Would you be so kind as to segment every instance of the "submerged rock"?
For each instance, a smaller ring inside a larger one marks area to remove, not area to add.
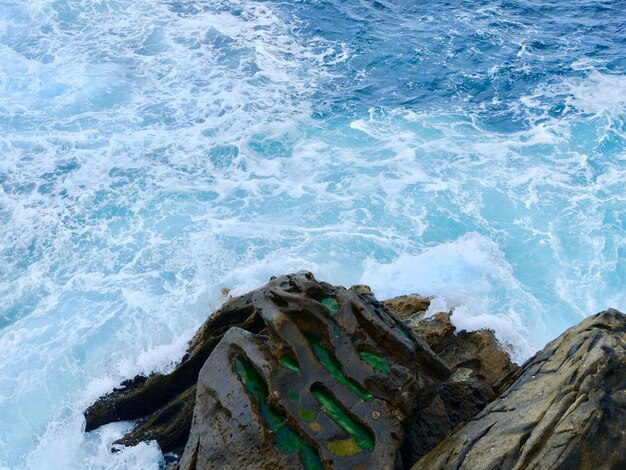
[[[415,465],[412,470],[467,469],[508,469],[621,469],[626,468],[626,375],[626,315],[611,309],[588,318],[568,330],[525,363],[520,369],[509,374],[500,384],[501,394],[476,417],[445,439]]]
[[[449,370],[420,337],[390,315],[384,306],[369,296],[316,281],[310,273],[302,273],[278,277],[251,294],[251,305],[267,328],[256,334],[232,327],[212,353],[200,372],[191,432],[179,467],[184,470],[216,468],[300,468],[311,469],[334,468],[361,468],[392,469],[396,467],[399,449],[403,439],[402,423],[416,408],[426,406],[439,391],[439,382],[449,376]]]

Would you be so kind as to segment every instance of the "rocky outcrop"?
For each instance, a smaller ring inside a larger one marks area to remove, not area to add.
[[[456,426],[469,420],[481,411],[497,395],[496,383],[519,366],[511,362],[510,357],[491,330],[482,330],[471,332],[463,331],[456,333],[456,329],[451,322],[451,313],[440,312],[429,318],[415,321],[416,312],[405,317],[413,328],[446,363],[452,372],[451,377],[443,385],[441,391],[429,406],[418,410],[405,423],[405,441],[402,447],[402,454],[405,467],[408,468],[415,462],[433,448]],[[395,299],[384,302],[395,315],[394,305],[406,305],[405,298],[414,296],[402,296],[397,303]]]
[[[477,388],[484,389],[490,399],[495,397],[494,385],[506,375],[518,368],[512,362],[505,346],[497,340],[492,330],[485,329],[469,332],[463,330],[456,333],[456,327],[452,326],[450,313],[441,312],[416,324],[413,329],[418,335],[424,339],[453,372],[450,381],[471,383]]]
[[[110,421],[136,420],[139,424],[118,443],[129,445],[156,438],[163,451],[181,453],[180,470],[246,468],[321,468],[442,470],[453,469],[517,470],[526,469],[626,469],[626,340],[626,317],[615,310],[604,311],[571,328],[518,369],[491,331],[456,332],[447,312],[424,318],[430,300],[413,295],[379,303],[367,286],[354,286],[348,290],[317,281],[309,272],[275,278],[257,291],[230,300],[206,321],[191,342],[188,352],[173,373],[133,378],[86,410],[87,431]]]
[[[171,373],[136,377],[94,403],[85,413],[88,431],[108,422],[138,419],[138,426],[116,443],[130,446],[144,440],[157,440],[163,452],[184,453],[180,468],[254,468],[259,465],[282,468],[330,466],[363,465],[368,468],[393,468],[403,437],[402,421],[420,407],[426,406],[438,392],[440,383],[451,372],[419,336],[389,314],[384,305],[375,299],[369,290],[347,289],[317,282],[311,274],[305,272],[273,279],[263,288],[229,301],[202,325],[180,365]]]
[[[207,319],[195,335],[185,356],[177,368],[170,374],[153,374],[149,377],[139,376],[124,382],[111,393],[101,398],[86,410],[86,431],[90,431],[104,424],[121,421],[140,420],[139,426],[115,443],[121,445],[134,445],[142,441],[156,440],[164,453],[182,453],[189,434],[195,399],[195,389],[199,371],[215,347],[230,328],[236,326],[254,333],[260,332],[265,326],[252,306],[251,294],[232,299]]]
[[[191,432],[179,466],[182,470],[246,468],[355,468],[392,469],[396,467],[398,451],[403,440],[402,423],[418,407],[427,405],[437,393],[439,383],[449,375],[448,369],[421,338],[391,316],[383,305],[369,296],[316,281],[310,272],[276,278],[252,294],[250,305],[266,326],[259,334],[232,327],[210,356],[200,372]]]
[[[416,321],[422,318],[429,307],[432,297],[423,297],[416,294],[411,294],[409,295],[404,295],[385,300],[382,302],[394,315],[397,319],[407,322],[411,321]],[[363,287],[369,289],[367,286],[358,286]]]
[[[589,317],[554,340],[517,370],[508,375],[500,384],[500,395],[476,417],[438,444],[434,449],[415,464],[412,470],[464,469],[507,470],[536,469],[626,469],[626,434],[623,427],[626,419],[626,316],[613,309]]]

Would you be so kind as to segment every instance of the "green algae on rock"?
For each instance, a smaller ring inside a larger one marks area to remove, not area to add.
[[[169,445],[167,436],[154,434],[154,424],[176,423],[174,435],[178,442],[186,438],[186,445],[179,462],[179,470],[263,468],[283,469],[304,468],[395,469],[399,450],[403,440],[403,422],[419,407],[427,406],[451,372],[421,338],[393,317],[383,305],[367,292],[339,287],[317,281],[308,271],[270,279],[268,284],[243,296],[230,299],[201,326],[181,364],[171,373],[136,378],[95,403],[86,413],[88,430],[111,421],[142,419],[138,427],[122,439],[124,443],[156,438],[159,444]],[[182,397],[189,407],[180,409]]]
[[[285,418],[279,411],[268,403],[269,388],[261,376],[251,363],[243,357],[239,357],[235,361],[237,372],[249,392],[257,398],[259,402],[259,411],[265,422],[269,431],[273,433],[277,449],[281,452],[289,454],[300,452],[303,464],[305,470],[324,470],[318,454],[313,448],[305,443],[302,438],[287,425]]]
[[[306,423],[314,421],[316,414],[313,410],[307,409],[302,409],[298,411],[298,414]]]
[[[192,428],[180,465],[181,470],[200,468],[275,468],[279,469],[302,468],[370,468],[393,470],[402,440],[402,422],[417,405],[425,406],[437,392],[439,384],[450,372],[419,337],[404,330],[381,304],[368,301],[345,289],[318,282],[309,272],[274,278],[265,286],[251,294],[249,304],[264,325],[261,335],[231,327],[200,370]],[[318,300],[331,299],[337,303],[323,302]],[[363,358],[362,351],[371,353]]]
[[[310,342],[317,358],[335,380],[349,388],[356,395],[360,398],[366,401],[371,401],[374,397],[365,391],[359,384],[345,375],[337,358],[325,347],[321,338],[314,334],[305,334],[305,336]]]
[[[329,297],[324,297],[320,296],[315,299],[316,300],[326,307],[332,314],[337,313],[339,306],[338,302],[333,298]]]
[[[327,444],[328,449],[333,453],[337,455],[349,457],[353,456],[357,454],[363,450],[356,442],[355,437],[351,437],[343,440],[332,441]]]
[[[295,372],[299,372],[300,368],[300,367],[297,361],[293,358],[289,356],[285,355],[281,355],[278,359],[278,362],[283,366],[290,370],[291,370]]]
[[[376,370],[385,373],[390,372],[391,368],[387,361],[382,357],[374,353],[367,351],[361,351],[359,354],[367,364]]]
[[[356,422],[350,413],[333,397],[330,391],[320,384],[314,384],[311,388],[311,392],[319,403],[323,411],[340,427],[354,439],[356,444],[362,449],[370,453],[374,450],[375,444],[375,439],[371,431],[364,425]]]

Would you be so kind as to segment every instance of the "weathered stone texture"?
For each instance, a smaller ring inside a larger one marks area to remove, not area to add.
[[[500,385],[502,393],[477,416],[444,440],[414,466],[412,470],[466,469],[503,470],[594,469],[622,469],[626,468],[626,364],[626,315],[611,309],[588,318],[564,333],[529,360],[522,367],[505,378]]]
[[[367,296],[360,296],[354,291],[317,282],[310,273],[278,277],[253,293],[250,303],[268,328],[256,335],[233,327],[213,352],[200,372],[192,429],[180,465],[182,470],[244,468],[362,468],[393,469],[398,461],[398,452],[403,439],[402,422],[418,407],[427,406],[439,389],[439,383],[450,375],[448,369],[421,338],[391,316],[383,305]]]
[[[451,377],[443,385],[439,394],[429,406],[415,411],[414,415],[405,422],[406,438],[401,450],[405,467],[409,467],[439,443],[454,427],[469,420],[481,411],[497,394],[494,384],[519,367],[511,362],[510,358],[491,330],[481,330],[472,332],[462,331],[455,334],[456,330],[451,322],[450,314],[442,312],[416,322],[411,322],[412,327],[446,363],[452,372]]]

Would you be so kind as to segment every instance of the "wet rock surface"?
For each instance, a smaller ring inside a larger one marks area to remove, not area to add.
[[[200,372],[191,432],[179,466],[185,470],[216,468],[306,468],[394,469],[399,462],[398,452],[403,440],[402,422],[418,407],[426,406],[438,392],[440,382],[448,377],[450,371],[421,338],[389,314],[383,305],[364,293],[317,282],[309,272],[278,277],[251,294],[251,305],[267,327],[258,334],[232,327],[215,349]]]
[[[626,435],[624,428],[626,417],[626,316],[611,308],[586,319],[557,338],[518,369],[504,378],[494,391],[500,395],[474,418],[442,441],[430,452],[415,464],[412,470],[467,469],[517,469],[626,469]]]

